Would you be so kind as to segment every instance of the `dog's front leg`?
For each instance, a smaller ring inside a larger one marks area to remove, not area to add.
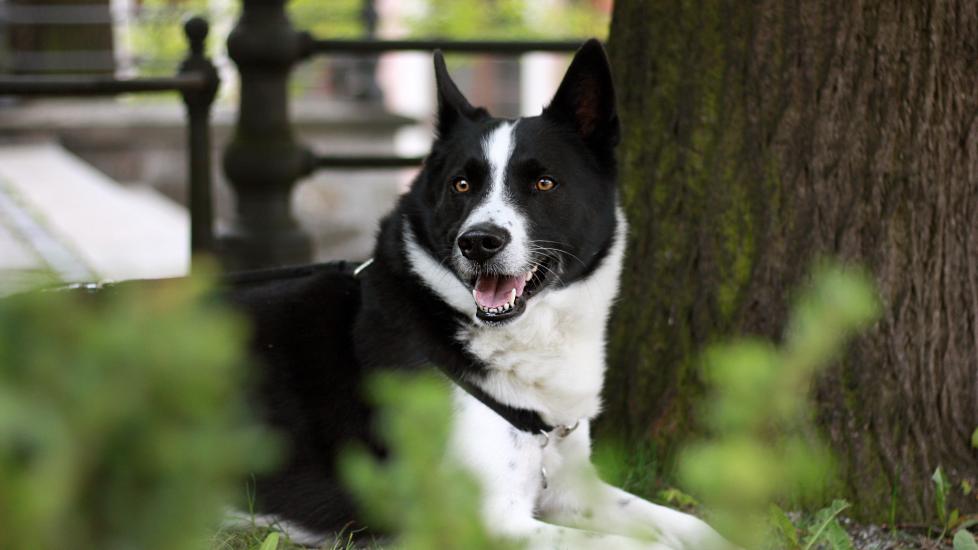
[[[733,550],[733,546],[702,520],[690,515],[648,501],[595,479],[589,490],[554,493],[548,500],[550,504],[542,516],[545,520],[582,529],[591,529],[634,537],[651,537],[670,548],[689,550]]]
[[[498,415],[464,392],[457,390],[455,396],[456,408],[450,443],[451,455],[478,480],[481,490],[481,508],[483,519],[490,533],[497,536],[525,541],[529,548],[582,550],[676,550],[652,541],[626,537],[619,534],[548,524],[536,518],[537,504],[543,484],[542,469],[542,450],[539,437],[516,430]]]
[[[654,504],[601,481],[590,461],[590,440],[588,423],[582,421],[581,426],[566,438],[555,442],[552,461],[560,465],[554,468],[548,489],[541,494],[540,503],[541,519],[562,525],[634,537],[653,537],[666,547],[693,550],[726,550],[734,547],[703,521],[693,516],[662,506]]]
[[[523,542],[529,550],[613,550],[677,550],[676,547],[666,545],[651,538],[638,538],[552,524],[541,521],[530,516],[517,516],[509,512],[496,517],[491,511],[487,516],[489,531],[494,535]]]

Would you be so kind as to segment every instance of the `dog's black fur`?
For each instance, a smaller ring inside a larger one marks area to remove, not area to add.
[[[443,368],[476,377],[486,368],[455,337],[459,326],[474,320],[441,301],[410,267],[405,250],[405,235],[408,230],[435,260],[449,267],[460,226],[488,188],[489,170],[481,148],[485,135],[502,122],[468,103],[449,78],[440,55],[435,54],[439,103],[437,138],[418,178],[381,225],[372,265],[357,279],[346,264],[258,274],[234,281],[227,296],[255,323],[251,349],[263,366],[255,394],[270,425],[284,435],[288,445],[287,460],[277,472],[257,478],[255,509],[321,533],[353,525],[357,518],[354,506],[334,474],[336,455],[350,441],[364,442],[382,455],[384,449],[371,435],[371,412],[363,397],[361,383],[366,375],[381,369],[418,369],[432,362]],[[543,283],[557,288],[588,276],[600,263],[615,236],[615,146],[619,138],[610,71],[600,45],[592,40],[580,50],[553,100],[541,116],[521,119],[516,129],[509,190],[532,225],[532,238],[553,242],[565,252],[548,267],[556,274]],[[545,175],[559,182],[560,192],[538,195],[526,182]],[[464,197],[452,192],[449,182],[462,175],[474,186]]]

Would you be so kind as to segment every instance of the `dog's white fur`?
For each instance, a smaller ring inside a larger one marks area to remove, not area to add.
[[[456,415],[454,420],[450,451],[480,482],[483,493],[483,514],[489,528],[498,534],[526,539],[532,548],[593,548],[603,550],[626,548],[711,550],[729,545],[700,519],[643,500],[600,481],[590,462],[590,420],[599,413],[605,366],[605,326],[617,293],[627,232],[625,217],[619,207],[614,244],[598,269],[585,279],[563,287],[545,289],[527,302],[525,313],[505,325],[488,324],[478,320],[470,290],[451,272],[422,248],[408,229],[404,236],[410,267],[440,299],[471,319],[455,336],[491,370],[486,380],[476,382],[495,399],[510,406],[535,410],[550,424],[570,426],[580,421],[578,428],[562,439],[554,432],[548,437],[518,431],[500,416],[461,389],[455,388]],[[523,238],[510,241],[512,261],[529,257],[524,216],[504,198],[504,172],[512,152],[512,125],[506,123],[494,130],[484,142],[484,153],[490,164],[493,187],[462,228],[482,220],[490,214],[513,223],[508,229],[522,232]]]

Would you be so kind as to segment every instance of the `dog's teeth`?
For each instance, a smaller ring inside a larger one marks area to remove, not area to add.
[[[531,268],[531,272],[536,272],[538,270],[538,266],[534,266]]]
[[[515,288],[511,289],[511,295],[508,304],[511,308],[514,303],[515,303],[517,292]]]
[[[533,271],[528,271],[525,276],[525,280],[528,282],[532,279],[533,275]]]
[[[472,291],[473,299],[478,303],[477,293],[476,289],[473,289]]]

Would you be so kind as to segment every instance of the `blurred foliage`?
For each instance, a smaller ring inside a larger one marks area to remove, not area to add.
[[[317,36],[333,38],[353,38],[360,37],[364,31],[361,16],[363,2],[359,0],[291,0],[287,5],[290,18],[296,27],[310,32]]]
[[[221,515],[247,474],[270,463],[269,438],[248,423],[241,382],[243,325],[205,298],[207,282],[201,278],[124,286],[92,296],[79,291],[54,291],[12,296],[0,302],[0,548],[7,550],[42,550],[68,547],[81,550],[206,548]]]
[[[412,35],[426,37],[480,39],[529,38],[572,38],[591,37],[606,38],[610,21],[610,14],[594,7],[593,3],[586,0],[570,0],[563,2],[532,0],[426,0],[420,13],[407,19]]]
[[[821,497],[832,484],[831,454],[817,436],[809,396],[814,377],[843,350],[849,337],[875,320],[879,309],[871,279],[863,273],[825,264],[816,271],[812,282],[795,305],[784,343],[779,347],[751,339],[713,347],[706,354],[704,364],[706,379],[711,388],[702,416],[711,436],[688,446],[679,459],[680,476],[701,501],[716,512],[716,526],[729,537],[748,548],[760,548],[770,530],[770,503],[776,501],[797,503]],[[838,503],[828,508],[829,524],[846,504]],[[836,523],[818,530],[827,535],[837,535],[841,530]],[[808,542],[802,542],[804,548],[814,547]]]
[[[149,76],[169,76],[176,72],[180,63],[187,55],[189,46],[183,31],[183,21],[191,15],[200,15],[213,22],[213,14],[209,12],[209,0],[142,0],[136,12],[133,24],[125,28],[125,38],[130,46],[134,64],[139,74]],[[212,56],[218,48],[223,48],[223,37],[214,37],[213,32],[207,38],[207,54]]]
[[[381,463],[364,449],[351,449],[343,457],[341,471],[347,484],[359,500],[373,526],[398,534],[397,547],[405,550],[458,549],[470,550],[516,548],[515,544],[490,537],[479,517],[479,488],[473,479],[445,455],[449,435],[452,404],[446,380],[430,375],[413,376],[391,373],[377,376],[369,384],[370,394],[381,409],[378,429],[392,453]]]
[[[212,56],[225,47],[226,36],[214,35],[214,22],[220,20],[233,21],[238,16],[239,2],[235,0],[230,11],[217,11],[208,0],[142,0],[131,25],[124,29],[126,40],[130,45],[137,71],[143,75],[172,75],[189,50],[182,28],[183,21],[191,15],[201,15],[212,23],[211,33],[208,38],[207,51]],[[296,27],[319,35],[337,38],[358,37],[363,31],[360,0],[291,0],[287,5],[289,16]]]
[[[414,14],[405,16],[407,25],[412,35],[422,37],[486,39],[491,38],[575,38],[595,36],[606,39],[609,26],[610,12],[596,8],[590,0],[569,0],[565,2],[520,0],[424,0]],[[142,0],[136,10],[132,24],[124,28],[124,42],[129,43],[137,71],[144,75],[171,75],[187,53],[187,44],[182,29],[182,23],[189,15],[201,15],[213,22],[220,20],[232,20],[237,17],[239,7],[235,1],[232,11],[217,11],[208,0]],[[295,27],[323,37],[338,38],[353,38],[362,36],[364,29],[362,18],[363,0],[290,0],[287,5],[289,15]],[[224,48],[225,36],[216,36],[212,33],[208,41],[208,51],[211,55]]]

